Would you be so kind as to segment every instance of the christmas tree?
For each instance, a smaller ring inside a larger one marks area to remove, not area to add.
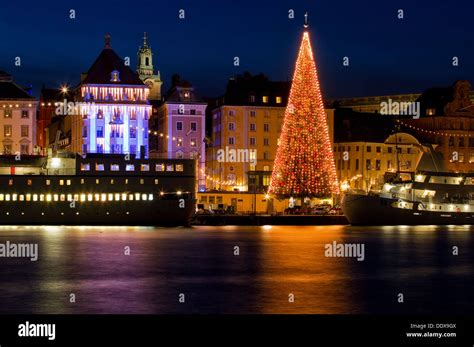
[[[339,186],[337,178],[332,147],[329,135],[327,118],[322,97],[315,63],[310,42],[309,34],[306,23],[297,60],[281,133],[268,194],[273,195],[280,199],[285,198],[316,198],[329,197],[333,194],[339,194]]]

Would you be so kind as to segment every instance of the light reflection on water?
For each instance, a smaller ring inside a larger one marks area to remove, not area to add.
[[[36,263],[24,259],[0,258],[0,313],[431,313],[468,313],[474,311],[474,265],[472,229],[467,226],[369,227],[325,226],[199,227],[189,228],[2,226],[0,230],[0,242],[39,242],[39,259]],[[329,258],[324,255],[325,245],[333,243],[363,243],[365,247],[365,261],[359,262],[354,258]],[[397,303],[398,293],[404,293],[405,303]],[[184,292],[186,303],[179,303],[177,296]],[[453,246],[459,247],[459,256],[452,255]],[[75,294],[76,303],[69,303],[70,293]],[[127,245],[131,251],[130,256],[123,255]],[[290,292],[295,298],[294,304],[288,301]],[[240,256],[234,255],[235,246],[239,247]]]

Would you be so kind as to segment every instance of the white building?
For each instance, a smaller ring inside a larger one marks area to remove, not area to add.
[[[34,154],[36,143],[36,112],[39,102],[14,82],[11,76],[0,70],[0,154],[26,154],[24,155]]]

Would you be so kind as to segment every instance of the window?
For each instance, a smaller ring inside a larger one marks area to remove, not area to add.
[[[164,164],[156,164],[155,167],[155,171],[159,172],[164,171]]]
[[[136,138],[136,127],[130,127],[129,132],[130,138]]]
[[[183,139],[181,138],[177,138],[177,141],[176,146],[178,147],[182,147],[183,145]]]
[[[269,160],[269,156],[270,158],[269,154],[269,153],[270,152],[266,151],[264,153],[264,160]]]
[[[379,146],[376,147],[376,152],[379,153],[381,152],[381,147]]]
[[[176,171],[180,172],[184,171],[184,167],[183,164],[176,164]]]
[[[371,146],[367,146],[366,148],[366,152],[371,152]]]
[[[256,144],[256,138],[255,137],[251,137],[250,140],[250,144],[251,146],[255,146]]]
[[[228,123],[228,127],[229,131],[234,131],[235,129],[235,123]]]
[[[22,118],[29,118],[29,111],[27,110],[22,110],[21,117]]]
[[[366,161],[366,170],[371,170],[371,161],[372,160],[368,159]]]
[[[120,75],[119,71],[115,70],[111,72],[111,80],[109,81],[114,82],[120,82],[120,78],[119,74]]]
[[[178,131],[182,131],[183,129],[183,123],[180,121],[179,120],[176,124],[176,130]]]
[[[97,137],[98,138],[103,138],[104,136],[103,126],[97,126],[97,131],[96,129]]]
[[[356,146],[356,152],[359,152],[359,146]]]
[[[376,160],[376,170],[379,171],[381,170],[381,160]]]
[[[4,147],[4,154],[11,154],[12,152],[12,145],[10,144],[5,144]]]
[[[231,116],[235,116],[235,111],[233,110],[229,110],[228,115]]]
[[[167,164],[166,167],[166,171],[174,171],[174,169],[173,164]]]
[[[257,111],[254,110],[250,111],[250,117],[256,117],[256,112]]]
[[[276,99],[276,103],[278,104],[282,103],[282,98],[279,96],[277,96]]]
[[[141,171],[150,171],[150,167],[149,164],[141,164]]]
[[[120,171],[120,165],[118,164],[111,164],[110,166],[110,170],[113,171]]]
[[[249,101],[253,103],[254,101],[255,103],[255,95],[250,95],[249,97]]]
[[[29,145],[27,144],[21,144],[20,148],[21,154],[29,154]]]
[[[4,113],[4,118],[11,118],[12,116],[12,112],[9,108],[8,110],[5,110]]]
[[[229,145],[234,145],[235,141],[234,137],[229,137],[228,141]]]
[[[264,103],[268,103],[268,96],[262,96],[262,102]]]
[[[268,138],[264,138],[264,146],[269,146],[269,139]]]
[[[190,130],[193,131],[197,131],[197,123],[195,122],[191,122],[190,125]]]
[[[83,126],[82,129],[82,137],[87,137],[88,135],[87,126]]]
[[[196,147],[197,145],[197,143],[196,138],[191,138],[190,145],[192,147]]]
[[[27,125],[21,125],[21,137],[28,137],[29,135],[29,126]]]
[[[96,152],[99,153],[103,153],[103,144],[97,144],[96,148]]]
[[[102,163],[96,163],[95,166],[95,171],[104,171],[104,164]]]
[[[134,164],[127,164],[126,167],[126,171],[135,171],[135,167]]]
[[[264,132],[269,132],[269,124],[265,123],[264,126]]]
[[[388,147],[388,153],[392,153],[392,149],[393,151],[392,147]]]
[[[250,126],[250,131],[256,131],[256,124],[255,123],[251,123]]]
[[[12,135],[12,125],[4,125],[4,137],[11,137]]]

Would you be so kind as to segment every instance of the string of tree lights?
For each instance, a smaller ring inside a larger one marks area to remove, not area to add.
[[[286,198],[318,198],[329,197],[340,192],[336,171],[333,152],[329,136],[327,118],[322,97],[315,63],[306,23],[293,77],[288,104],[285,113],[284,121],[280,138],[280,144],[277,151],[269,189],[269,194],[281,199]]]
[[[444,136],[449,137],[470,137],[474,136],[471,132],[467,133],[454,133],[443,131],[436,131],[424,129],[419,127],[408,124],[400,120],[396,119],[395,121],[401,125],[405,127],[409,128],[413,130],[429,134]]]

